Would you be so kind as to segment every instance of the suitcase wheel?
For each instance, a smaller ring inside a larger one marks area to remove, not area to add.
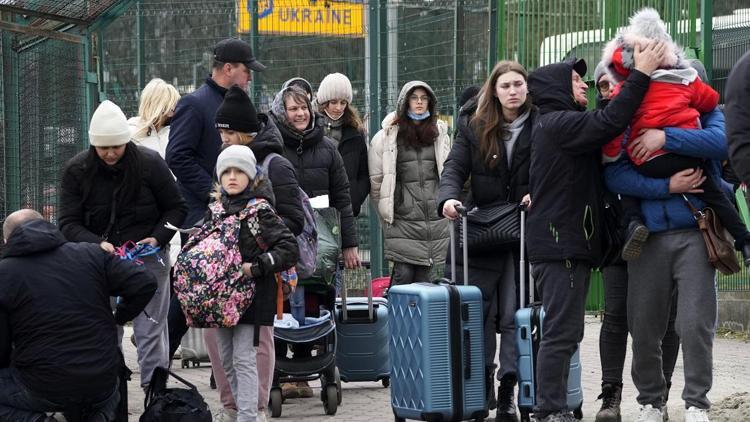
[[[273,388],[270,392],[270,397],[271,417],[276,418],[280,417],[282,413],[282,392],[280,388]]]
[[[520,417],[521,422],[529,422],[531,421],[530,417],[530,413],[529,409],[525,408],[520,408],[520,413],[521,419]]]
[[[394,422],[406,422],[406,419],[401,417],[395,416],[394,420],[396,421]]]
[[[338,393],[337,388],[335,384],[329,384],[325,386],[324,400],[323,398],[325,413],[328,415],[335,415],[337,410],[338,404]]]
[[[390,378],[388,377],[381,379],[381,382],[384,388],[388,388],[390,385]]]
[[[181,368],[184,369],[188,368],[189,366],[189,361],[187,360],[181,360]]]

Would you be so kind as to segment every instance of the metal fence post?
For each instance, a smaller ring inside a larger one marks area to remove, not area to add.
[[[381,108],[381,67],[379,63],[381,57],[380,46],[380,39],[381,25],[379,1],[370,0],[367,6],[367,19],[366,62],[366,79],[367,107],[369,137],[371,139],[379,129],[382,117]],[[370,202],[369,223],[369,228],[371,271],[372,278],[383,275],[383,263],[382,234],[375,207]]]
[[[711,81],[713,73],[713,46],[712,41],[713,25],[713,0],[701,0],[701,27],[700,31],[701,43],[701,51],[700,58],[706,70],[708,80]]]

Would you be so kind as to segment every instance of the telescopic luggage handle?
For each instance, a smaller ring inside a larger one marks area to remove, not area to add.
[[[525,255],[526,251],[526,237],[525,228],[526,214],[528,206],[524,203],[519,203],[520,217],[520,258],[519,263],[520,279],[519,302],[520,308],[525,307],[524,296],[526,285],[526,259]],[[529,303],[534,302],[534,291],[533,286],[529,286]]]
[[[339,261],[338,266],[339,264],[342,271],[342,287],[341,291],[342,313],[342,321],[348,321],[347,296],[347,286],[343,276],[343,263]],[[368,305],[368,313],[369,321],[374,321],[374,307],[373,300],[372,279],[370,273],[370,277],[365,277],[368,281],[367,291]],[[370,269],[372,267],[368,261],[362,261],[361,264],[362,267]]]
[[[457,205],[455,208],[457,212],[461,217],[462,231],[462,243],[463,247],[462,251],[463,261],[463,269],[464,285],[468,285],[468,262],[467,227],[467,209],[462,205]],[[450,244],[451,264],[451,281],[455,283],[456,273],[456,249],[457,247],[455,237],[455,221],[454,219],[452,228],[450,231],[450,238],[451,246]]]

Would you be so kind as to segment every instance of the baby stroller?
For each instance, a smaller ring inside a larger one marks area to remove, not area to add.
[[[336,351],[336,338],[335,321],[329,310],[321,309],[319,318],[305,317],[305,325],[295,328],[284,328],[276,326],[274,330],[274,338],[277,343],[281,341],[291,344],[299,344],[303,343],[316,348],[318,352],[311,357],[297,357],[293,358],[277,356],[275,364],[273,383],[270,393],[270,400],[271,416],[275,418],[281,416],[283,399],[280,384],[288,382],[310,381],[320,379],[321,387],[321,397],[326,415],[335,415],[338,406],[341,402],[341,382],[335,359]]]

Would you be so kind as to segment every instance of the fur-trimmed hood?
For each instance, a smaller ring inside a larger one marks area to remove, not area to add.
[[[688,68],[683,49],[673,41],[657,11],[651,8],[644,8],[631,17],[629,26],[620,30],[615,38],[606,44],[603,50],[602,61],[608,74],[617,82],[624,81],[634,67],[634,49],[637,44],[643,47],[650,41],[663,41],[667,43],[667,52],[663,61],[660,65],[660,69]]]

